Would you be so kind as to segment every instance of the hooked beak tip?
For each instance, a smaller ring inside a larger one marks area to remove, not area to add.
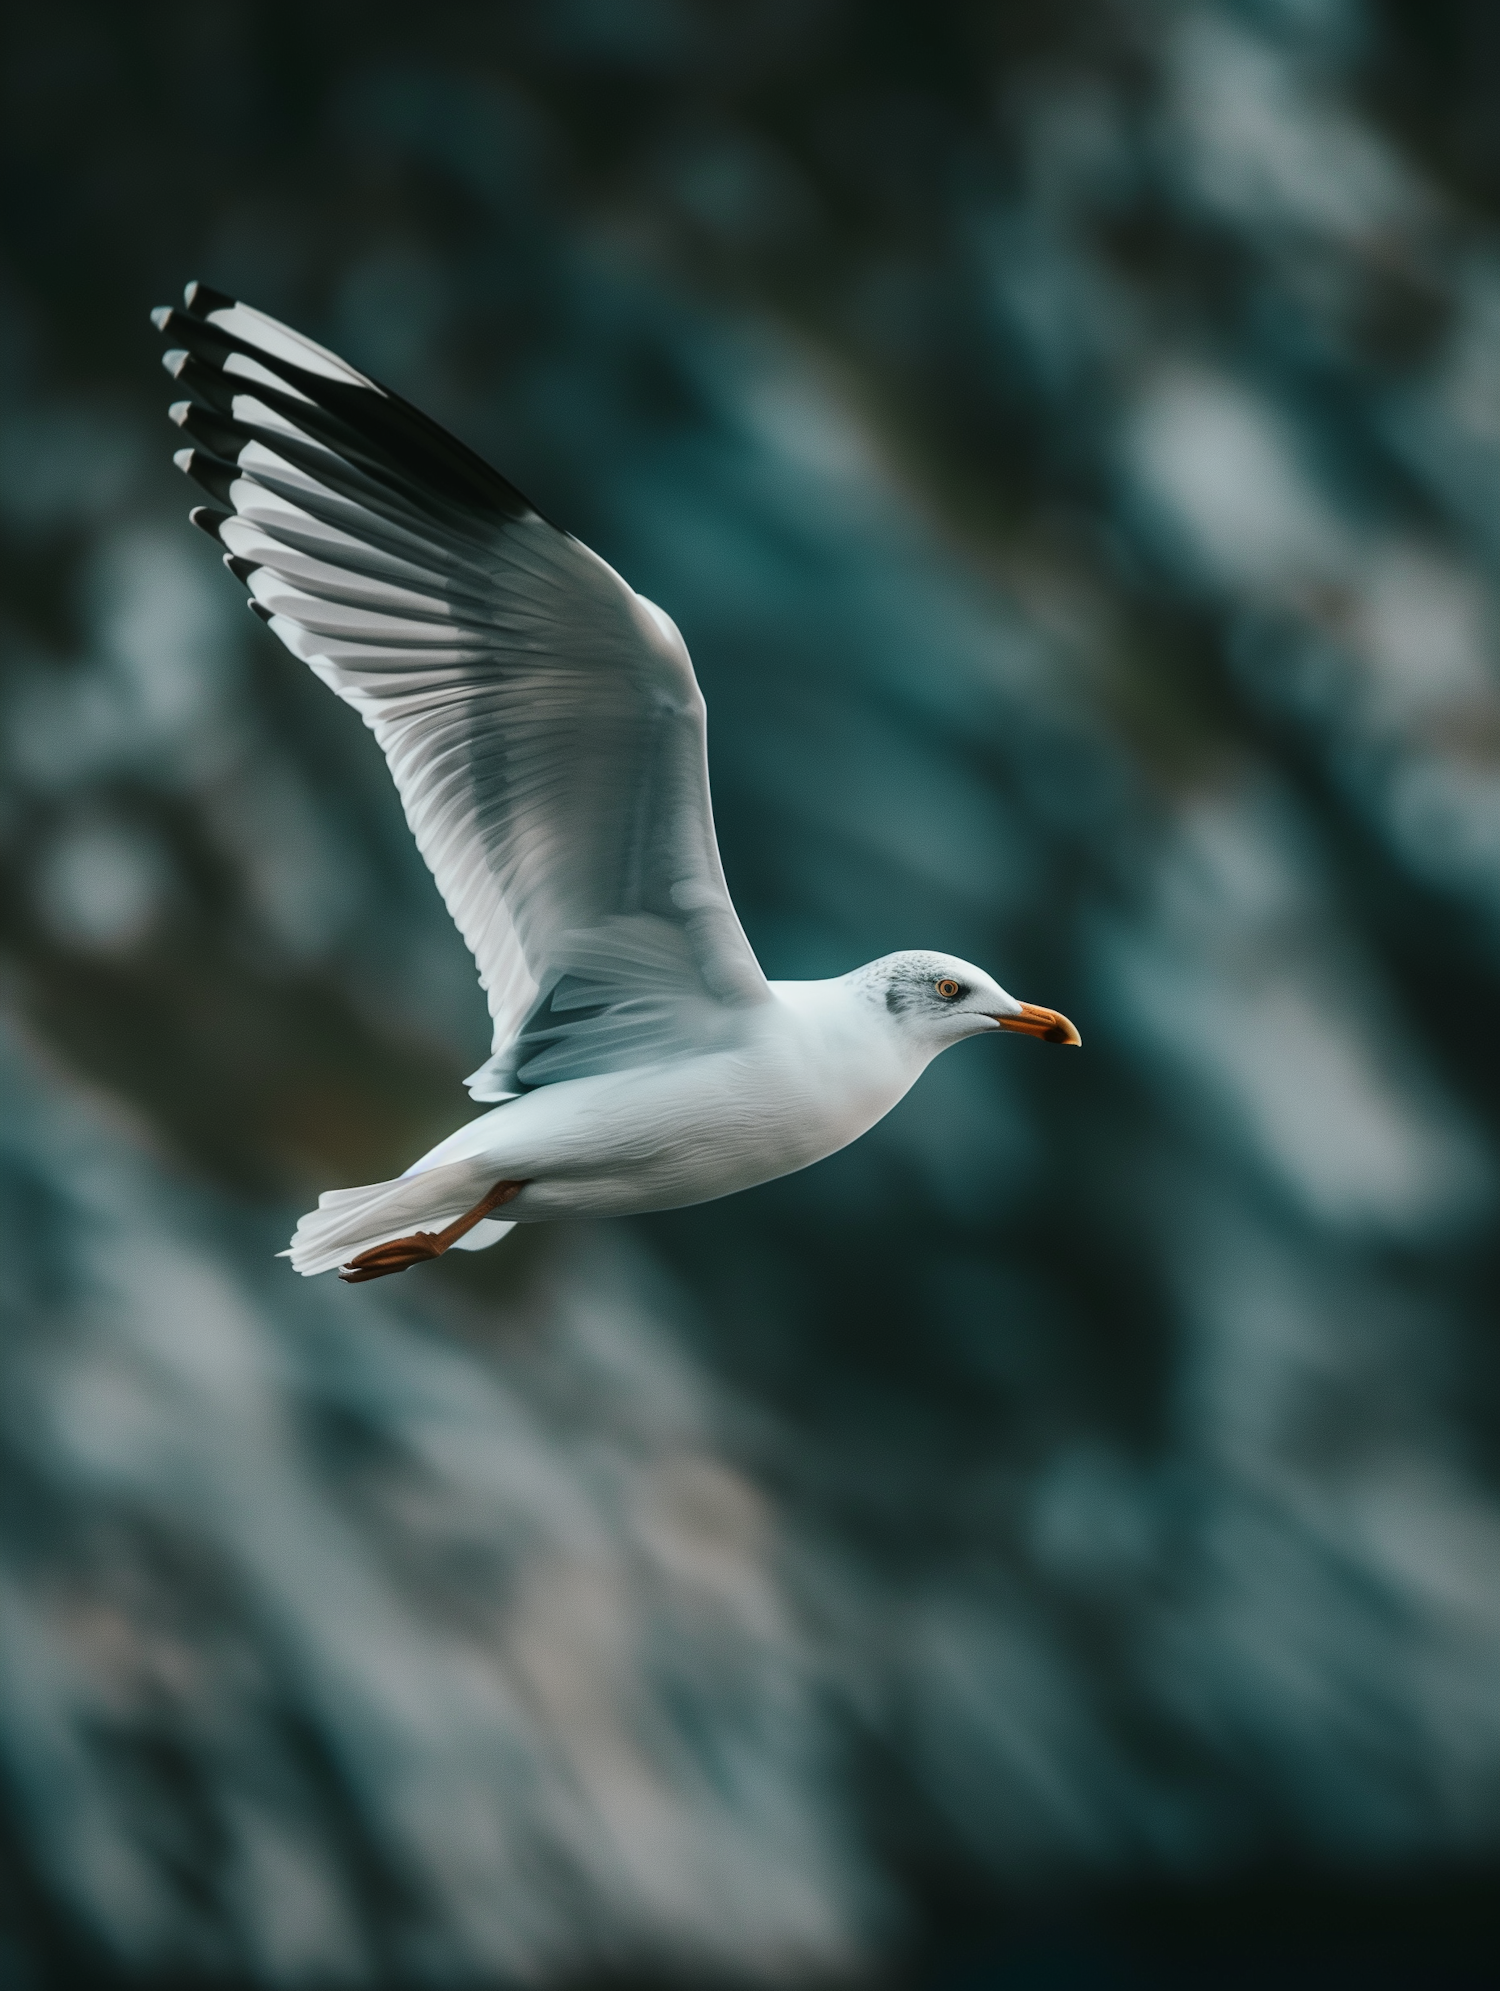
[[[1031,1035],[1049,1043],[1081,1048],[1081,1036],[1072,1022],[1059,1012],[1041,1006],[1023,1003],[1019,1015],[997,1015],[996,1019],[1002,1030]]]

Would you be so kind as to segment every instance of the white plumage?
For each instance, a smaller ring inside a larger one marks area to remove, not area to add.
[[[710,812],[704,703],[677,627],[578,540],[552,526],[503,478],[420,413],[322,348],[246,305],[193,284],[183,309],[152,314],[173,342],[164,362],[190,395],[170,410],[193,441],[175,460],[226,509],[194,511],[276,635],[364,719],[384,749],[412,831],[477,965],[494,1024],[491,1057],[468,1081],[474,1098],[496,1104],[392,1183],[328,1192],[298,1226],[289,1255],[309,1275],[367,1256],[352,1276],[376,1277],[448,1248],[491,1244],[517,1221],[630,1212],[704,1200],[806,1165],[853,1139],[887,1111],[946,1042],[1001,1027],[1077,1043],[1067,1019],[1017,1002],[977,969],[942,955],[896,955],[828,984],[768,984],[727,894]]]

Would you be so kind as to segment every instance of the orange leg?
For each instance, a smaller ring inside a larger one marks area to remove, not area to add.
[[[438,1233],[420,1232],[373,1247],[355,1257],[338,1275],[347,1283],[358,1283],[400,1272],[419,1262],[438,1257],[482,1220],[512,1200],[526,1185],[524,1181],[500,1181],[475,1206]]]

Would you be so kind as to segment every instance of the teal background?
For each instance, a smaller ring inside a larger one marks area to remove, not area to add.
[[[1500,1505],[1494,1306],[1500,948],[1500,137],[1500,40],[1487,7],[1325,0],[943,4],[163,5],[70,4],[9,12],[0,52],[0,1920],[6,1985],[854,1981],[965,1985],[1482,1982],[1500,1837]],[[874,1135],[818,1169],[726,1203],[598,1230],[522,1232],[491,1254],[356,1291],[295,1280],[273,1256],[319,1188],[388,1176],[470,1110],[458,1082],[486,1051],[484,1007],[368,736],[257,624],[187,517],[149,310],[196,276],[287,319],[448,423],[679,621],[708,697],[715,804],[730,886],[770,975],[824,976],[903,945],[950,949],[1080,1024],[1081,1057],[1015,1041],[953,1051]]]

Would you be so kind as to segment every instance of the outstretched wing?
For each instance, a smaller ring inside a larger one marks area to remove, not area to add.
[[[769,990],[728,896],[710,815],[704,702],[676,626],[577,540],[551,525],[503,478],[418,411],[320,347],[253,309],[195,283],[185,308],[152,314],[171,344],[164,361],[189,396],[170,410],[193,443],[175,459],[224,509],[195,510],[274,633],[362,716],[385,750],[412,832],[477,963],[494,1023],[493,1056],[468,1082],[476,1099],[497,1099],[543,1083],[647,1062],[732,1038]]]

